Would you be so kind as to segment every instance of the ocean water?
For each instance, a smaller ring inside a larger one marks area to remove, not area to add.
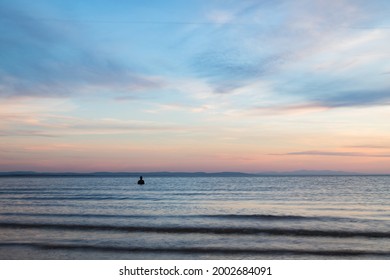
[[[142,186],[136,185],[137,178],[113,177],[14,177],[0,178],[0,259],[279,259],[390,259],[390,176],[298,176],[294,177],[157,177],[145,178],[146,184]]]

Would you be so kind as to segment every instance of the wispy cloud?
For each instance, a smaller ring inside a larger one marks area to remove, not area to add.
[[[245,87],[248,83],[252,82],[256,79],[261,79],[264,75],[273,71],[278,65],[282,63],[284,58],[283,55],[273,56],[261,56],[255,57],[244,50],[235,48],[229,49],[210,50],[201,53],[194,58],[193,65],[200,77],[205,77],[213,87],[215,93],[230,93],[239,88]]]
[[[329,93],[326,95],[316,97],[315,100],[324,106],[331,107],[348,107],[359,106],[382,105],[386,105],[390,104],[390,87],[389,89],[377,90],[371,90],[349,91],[345,91],[333,93]]]
[[[5,136],[32,137],[59,137],[68,135],[105,135],[126,134],[136,132],[153,132],[182,131],[188,129],[173,123],[162,124],[158,122],[146,121],[136,121],[112,119],[89,119],[75,118],[57,115],[40,115],[35,118],[34,123],[24,118],[13,119],[12,123],[8,122],[8,125],[12,124],[12,127],[9,126],[4,128],[0,131],[0,136],[5,137]]]
[[[383,69],[383,56],[387,57],[384,45],[388,37],[387,33],[374,28],[379,24],[374,20],[381,13],[379,5],[368,5],[359,1],[274,1],[259,5],[258,1],[246,1],[244,5],[237,4],[229,9],[229,23],[216,30],[193,57],[191,63],[198,76],[209,83],[213,88],[215,93],[233,93],[256,80],[268,80],[273,82],[276,99],[285,96],[299,96],[312,103],[316,103],[320,106],[332,108],[336,107],[371,106],[388,102],[389,98],[390,83],[367,84],[364,79],[365,73],[369,74],[371,68]],[[361,30],[355,27],[363,25],[372,27]],[[267,14],[278,15],[278,18],[269,18]],[[323,65],[327,61],[334,61],[333,65]],[[315,69],[321,69],[321,73],[316,73]],[[366,56],[374,52],[376,56]]]
[[[221,24],[221,25],[224,24],[228,23],[234,20],[235,16],[232,12],[224,10],[213,10],[215,11],[210,11],[207,15],[207,19],[209,19],[212,23]]]
[[[45,131],[36,130],[32,129],[4,129],[0,131],[0,137],[48,137],[52,138],[53,137],[57,137],[58,135],[48,133]]]
[[[386,158],[390,157],[390,154],[371,154],[355,152],[344,152],[324,151],[300,151],[298,152],[293,152],[282,154],[273,154],[276,155],[297,155],[297,156],[301,155],[306,156],[304,155],[317,156],[328,156],[349,157],[382,157]]]
[[[286,115],[295,114],[304,114],[325,111],[331,109],[330,107],[320,103],[305,103],[307,104],[286,105],[280,104],[282,105],[259,106],[253,107],[246,112],[250,115],[281,115],[288,114]]]
[[[110,53],[99,51],[95,48],[85,43],[87,34],[83,34],[79,25],[71,22],[67,23],[67,29],[62,25],[32,19],[26,11],[1,5],[0,16],[7,29],[1,30],[0,37],[1,42],[0,49],[2,62],[0,66],[0,97],[40,96],[51,97],[74,96],[87,93],[94,94],[99,92],[121,94],[144,90],[160,88],[164,85],[160,78],[143,74],[117,59]]]
[[[361,149],[359,148],[368,149],[390,149],[390,145],[361,145],[353,145],[349,146],[346,146],[346,148],[356,148]]]
[[[134,131],[151,131],[149,132],[158,131],[176,131],[184,128],[174,124],[163,124],[154,122],[146,121],[129,121],[114,119],[101,119],[99,120],[84,120],[81,122],[73,123],[69,125],[69,128],[78,131],[78,133],[85,131],[86,133],[95,134],[128,133]]]

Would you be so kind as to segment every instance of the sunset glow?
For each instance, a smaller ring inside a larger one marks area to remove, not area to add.
[[[8,0],[0,2],[0,171],[30,170],[35,171],[231,171],[254,172],[307,170],[336,170],[371,173],[390,173],[390,1],[321,0],[275,1],[80,1],[40,0],[36,1]]]

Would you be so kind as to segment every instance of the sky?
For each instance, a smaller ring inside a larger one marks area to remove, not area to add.
[[[97,171],[203,171],[207,172],[230,171],[253,172],[308,170],[336,170],[371,173],[390,173],[390,2],[386,0],[298,0],[294,1],[280,0],[165,0],[91,0],[77,1],[55,0],[0,0],[0,171],[24,170],[57,172],[66,171],[88,172]]]

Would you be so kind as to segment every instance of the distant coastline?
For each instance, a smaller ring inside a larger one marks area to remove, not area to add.
[[[369,174],[353,172],[336,171],[328,170],[296,170],[298,171],[282,172],[262,172],[256,173],[234,172],[90,172],[86,173],[80,172],[45,172],[23,171],[0,172],[0,177],[138,177],[141,175],[147,177],[245,177],[254,176],[258,177],[265,176],[389,176],[390,174]]]

